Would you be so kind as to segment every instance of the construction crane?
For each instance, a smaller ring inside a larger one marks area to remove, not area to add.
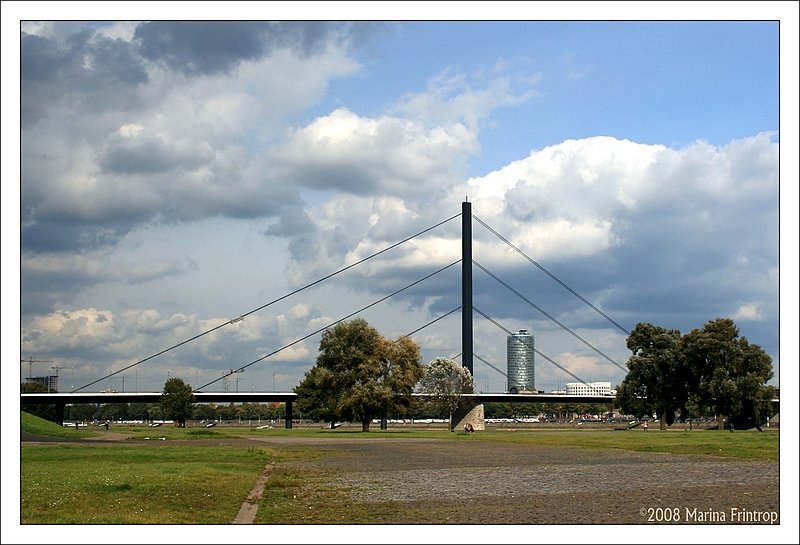
[[[55,375],[56,379],[55,383],[56,387],[58,387],[59,381],[58,379],[59,375],[59,370],[66,369],[64,370],[74,369],[71,367],[67,367],[61,366],[57,364],[58,365],[52,366],[51,365],[50,369],[55,371]],[[48,381],[48,386],[49,388],[50,381]],[[123,378],[123,386],[124,384],[124,376]],[[123,390],[124,392],[124,387]]]
[[[30,355],[28,359],[23,359],[22,358],[21,363],[28,363],[29,365],[29,377],[27,378],[31,379],[32,377],[32,364],[35,363],[53,363],[53,361],[51,360],[34,360]]]

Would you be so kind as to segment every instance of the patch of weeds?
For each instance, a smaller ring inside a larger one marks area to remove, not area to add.
[[[204,429],[199,430],[189,430],[186,434],[192,437],[206,437],[217,436],[222,435],[216,431]]]
[[[338,512],[351,508],[347,494],[325,484],[326,480],[319,473],[300,472],[289,470],[277,470],[271,474],[266,483],[257,516],[257,523],[276,524],[299,524],[333,522],[341,522],[342,518]],[[331,515],[332,510],[337,514]]]

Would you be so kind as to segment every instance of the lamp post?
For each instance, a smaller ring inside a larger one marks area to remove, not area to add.
[[[244,369],[241,368],[236,370],[231,369],[228,374],[228,375],[233,374],[243,373]],[[238,394],[239,390],[239,378],[237,375],[236,380],[236,391]]]

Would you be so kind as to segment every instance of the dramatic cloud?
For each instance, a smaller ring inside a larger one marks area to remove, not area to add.
[[[344,109],[339,109],[327,116],[316,120],[309,126],[295,131],[283,146],[270,151],[270,155],[277,169],[277,177],[282,181],[295,183],[312,189],[340,191],[353,194],[425,194],[431,197],[431,191],[454,184],[453,164],[458,165],[468,153],[475,150],[475,134],[470,132],[461,124],[429,130],[413,122],[398,118],[364,119]]]
[[[567,142],[532,152],[528,158],[467,183],[474,214],[537,262],[572,277],[581,277],[580,291],[624,316],[629,327],[650,315],[637,315],[644,300],[653,313],[675,314],[682,323],[695,312],[732,313],[726,306],[747,277],[752,292],[774,311],[776,305],[773,268],[777,258],[777,146],[767,133],[717,148],[701,142],[678,150],[602,137]],[[379,251],[417,228],[426,227],[459,211],[463,185],[432,209],[416,196],[413,186],[391,198],[339,194],[306,218],[316,226],[314,238],[304,228],[303,248],[315,248],[310,254],[293,253],[293,268],[319,274],[319,262],[334,270]],[[440,229],[410,242],[360,270],[367,277],[392,270],[397,285],[410,280],[422,270],[444,265],[460,257],[460,229],[457,221],[454,229]],[[474,257],[486,267],[530,288],[542,287],[542,282],[530,283],[537,269],[476,223]],[[539,295],[534,288],[531,297],[551,301],[554,297]],[[576,305],[568,302],[563,311],[572,311]],[[570,274],[573,269],[586,274]]]
[[[251,147],[261,139],[262,146],[282,135],[281,122],[318,101],[331,79],[354,73],[359,67],[346,55],[347,28],[338,26],[335,31],[303,30],[300,25],[242,24],[242,28],[225,24],[153,23],[136,28],[138,43],[110,38],[87,29],[63,36],[58,33],[22,34],[23,171],[22,202],[25,248],[58,251],[89,249],[116,243],[136,225],[153,221],[187,221],[222,215],[233,217],[264,217],[297,200],[295,188],[265,174],[274,168]],[[156,52],[169,45],[164,63],[208,63],[191,69],[193,79],[163,69],[153,59],[163,59]],[[219,52],[219,58],[209,58],[200,44]],[[255,142],[248,136],[257,131],[260,135]],[[231,35],[241,36],[241,40],[228,40]],[[191,51],[196,60],[184,58]],[[262,41],[272,46],[255,46]],[[296,43],[302,50],[290,49]]]
[[[162,63],[167,67],[188,75],[209,74],[230,71],[242,62],[256,60],[271,53],[277,49],[288,49],[307,57],[321,53],[333,43],[350,41],[350,32],[359,29],[357,25],[339,24],[324,22],[307,22],[203,21],[180,21],[176,22],[150,22],[137,26],[133,38],[140,48],[141,55],[148,60]],[[365,30],[374,28],[361,26]]]
[[[316,358],[316,331],[358,310],[387,337],[404,335],[461,306],[460,264],[443,269],[461,258],[461,207],[466,197],[473,206],[474,306],[497,323],[475,314],[475,351],[497,368],[505,369],[505,331],[526,328],[535,334],[538,348],[586,380],[620,381],[625,373],[562,327],[566,326],[617,363],[626,360],[625,331],[602,317],[540,269],[544,268],[628,330],[643,321],[687,331],[719,316],[733,317],[745,335],[777,355],[778,285],[778,146],[772,106],[759,110],[752,123],[724,101],[732,83],[698,93],[727,124],[701,121],[680,103],[635,102],[673,57],[632,71],[595,47],[554,46],[550,27],[515,26],[516,38],[491,25],[470,25],[469,36],[492,31],[482,42],[464,42],[456,54],[426,25],[301,22],[161,22],[141,23],[24,23],[21,41],[21,309],[23,353],[59,359],[75,381],[96,379],[200,334],[197,340],[121,374],[158,389],[168,372],[200,384],[221,379],[224,372],[258,360],[240,378],[261,389],[267,384],[293,388]],[[458,311],[414,335],[427,359],[461,352]],[[551,387],[574,379],[540,359],[536,378]],[[503,376],[476,361],[483,388],[503,389]],[[687,79],[727,59],[724,51],[704,58]],[[375,257],[318,285],[313,282],[378,253]],[[770,100],[751,98],[761,87],[736,90],[758,106]],[[665,111],[676,118],[675,133],[666,131]],[[741,84],[738,60],[725,65]],[[421,53],[434,35],[438,47]],[[620,94],[620,75],[631,89]],[[466,32],[454,24],[447,32]]]

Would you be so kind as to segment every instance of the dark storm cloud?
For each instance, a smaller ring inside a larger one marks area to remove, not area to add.
[[[314,270],[314,267],[308,267],[307,262],[314,262],[314,257],[324,253],[320,252],[321,246],[317,234],[317,228],[308,213],[301,206],[288,206],[280,214],[278,220],[261,233],[266,236],[284,237],[289,240],[287,248],[293,262],[303,263],[301,269]],[[305,283],[308,278],[313,277],[313,273],[309,275],[302,275],[301,283]],[[326,274],[334,271],[328,270]]]
[[[99,226],[57,221],[42,221],[21,228],[21,239],[22,247],[31,252],[66,252],[73,251],[77,248],[84,250],[93,250],[116,244],[132,227],[132,223],[119,221],[114,225]]]
[[[176,168],[189,169],[197,168],[213,159],[213,150],[208,146],[198,145],[190,149],[184,150],[175,149],[167,144],[163,139],[155,137],[137,137],[139,138],[112,141],[103,155],[99,159],[100,166],[106,171],[117,174],[149,174],[161,172],[167,172]]]
[[[52,311],[55,306],[63,304],[66,295],[75,293],[98,282],[98,278],[83,271],[79,273],[68,271],[54,272],[50,271],[25,272],[21,288],[21,314],[26,316],[44,314]]]
[[[730,316],[741,306],[750,301],[741,299],[743,286],[748,286],[748,296],[767,304],[774,295],[774,285],[770,283],[770,270],[777,261],[777,244],[764,244],[764,240],[774,240],[775,210],[758,204],[758,199],[726,209],[710,200],[703,206],[698,198],[693,205],[682,208],[673,204],[656,213],[650,206],[621,215],[616,222],[620,243],[592,256],[552,261],[531,256],[551,273],[630,331],[639,322],[662,323],[685,332],[713,318]],[[567,290],[520,256],[509,263],[495,264],[488,258],[476,255],[476,260],[542,309],[573,327],[606,326],[604,319]],[[545,319],[541,313],[477,267],[474,272],[475,305],[496,318]]]
[[[134,38],[139,42],[141,54],[149,60],[162,62],[171,69],[176,69],[188,74],[206,74],[226,71],[243,60],[251,60],[259,57],[266,51],[263,37],[264,25],[255,23],[238,22],[151,22],[140,25],[135,31]]]
[[[188,75],[227,72],[243,61],[258,59],[276,48],[286,47],[306,55],[318,52],[325,47],[332,35],[341,31],[346,25],[321,22],[268,22],[246,21],[197,21],[193,22],[148,22],[137,27],[133,38],[139,43],[142,56],[149,60],[163,63],[168,67]]]
[[[300,172],[292,168],[291,175],[293,179],[307,187],[318,190],[332,190],[345,192],[357,195],[373,195],[379,192],[381,179],[375,172],[370,172],[368,166],[361,169],[355,169],[352,164],[343,165],[339,164],[323,164],[317,165],[309,164]]]
[[[292,207],[283,213],[277,222],[267,228],[263,234],[267,235],[283,237],[289,237],[297,235],[311,233],[314,229],[314,225],[306,211],[299,207]]]
[[[161,73],[149,80],[154,61],[192,74],[224,72],[242,60],[257,59],[282,46],[307,54],[326,49],[325,44],[340,37],[348,42],[371,31],[324,23],[211,22],[181,23],[139,24],[132,41],[107,37],[102,31],[65,23],[51,23],[41,33],[21,33],[22,101],[22,243],[26,251],[88,251],[117,243],[130,230],[146,222],[179,222],[220,215],[238,218],[264,217],[298,201],[295,186],[265,178],[266,164],[237,140],[258,130],[270,132],[268,111],[287,108],[283,98],[261,97],[257,80],[253,89],[237,89],[235,80],[226,88],[221,77],[209,87],[195,87],[192,80]]]
[[[21,47],[22,117],[24,125],[32,124],[44,116],[50,108],[64,98],[71,97],[84,107],[90,107],[95,113],[108,108],[117,108],[127,103],[131,86],[146,82],[147,76],[142,59],[137,55],[135,48],[128,42],[99,35],[89,29],[73,34],[61,41],[42,36],[23,33]],[[89,88],[92,92],[86,93]]]

